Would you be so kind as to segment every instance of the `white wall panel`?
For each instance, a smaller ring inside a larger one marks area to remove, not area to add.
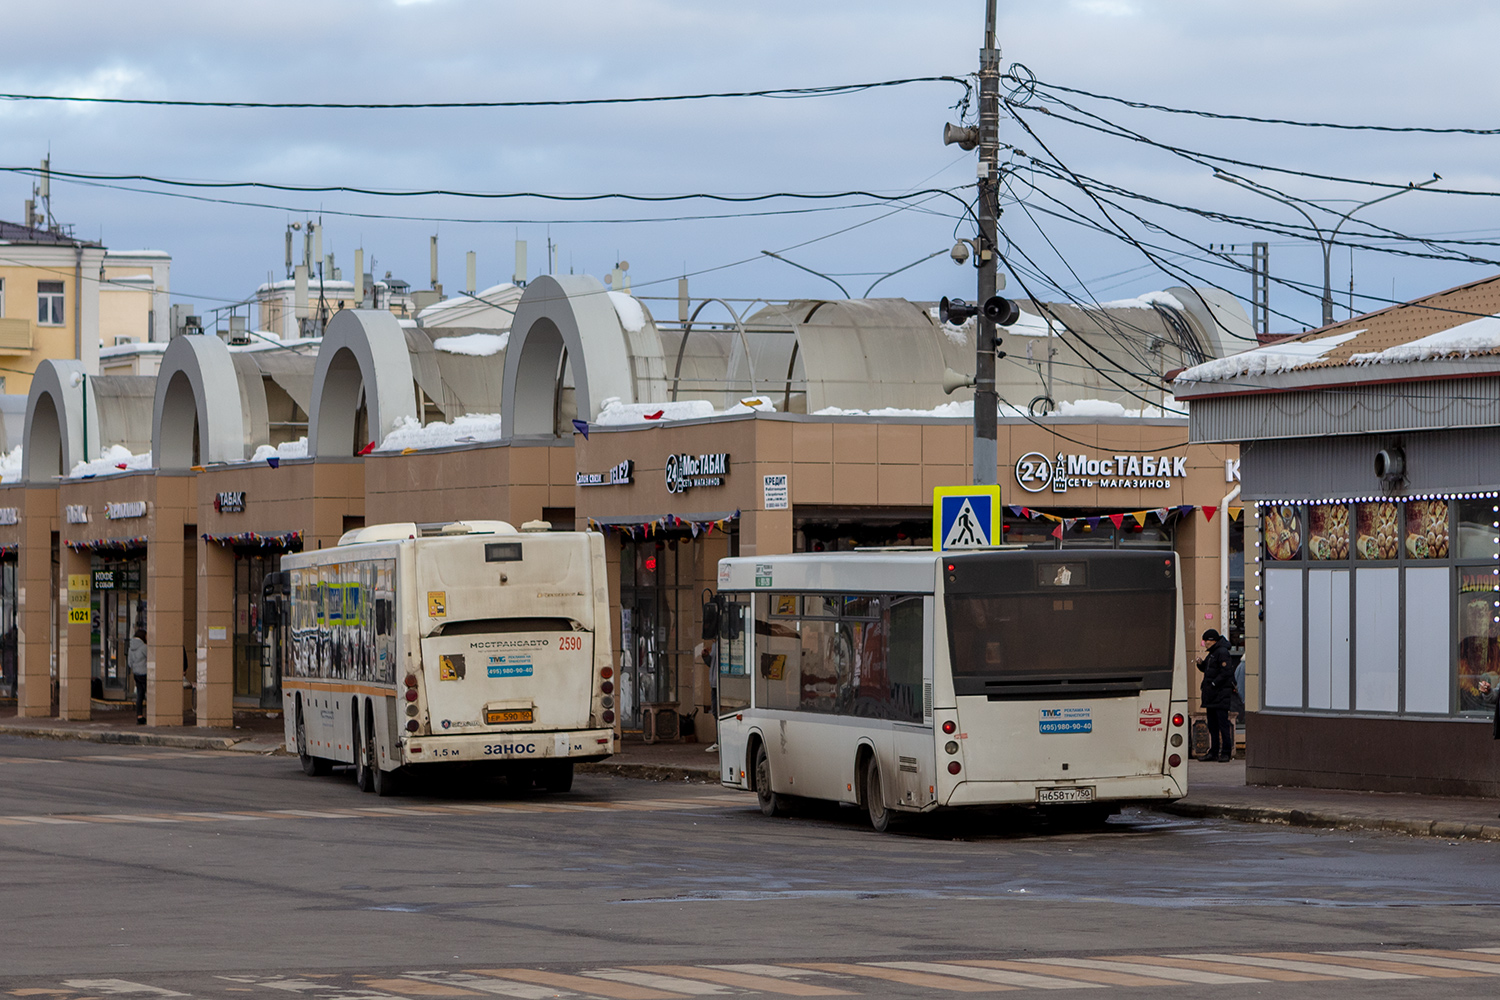
[[[1350,614],[1351,610],[1350,575],[1348,570],[1332,571],[1330,583],[1330,652],[1331,708],[1338,710],[1348,710],[1351,706],[1351,667]]]
[[[1307,573],[1307,707],[1315,709],[1329,709],[1332,703],[1331,652],[1332,631],[1331,610],[1331,579],[1334,571],[1313,569]]]
[[[1362,711],[1396,712],[1398,708],[1400,619],[1399,610],[1399,570],[1395,568],[1356,569],[1355,620],[1355,707]]]
[[[1451,639],[1450,596],[1452,591],[1450,571],[1445,567],[1423,567],[1406,569],[1405,642],[1405,712],[1448,714],[1453,690],[1451,663],[1453,644]]]
[[[1303,707],[1303,575],[1301,569],[1266,569],[1265,574],[1265,661],[1264,698],[1266,707]]]

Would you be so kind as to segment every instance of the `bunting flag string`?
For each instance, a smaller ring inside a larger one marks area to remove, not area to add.
[[[300,530],[280,533],[271,533],[243,532],[217,535],[205,533],[201,536],[205,541],[221,545],[242,548],[256,548],[265,550],[298,551],[302,548],[303,534]]]
[[[0,544],[0,559],[7,559],[18,554],[19,550],[19,545],[15,544]]]
[[[126,539],[96,539],[76,541],[70,539],[65,543],[70,550],[78,553],[113,554],[124,554],[146,549],[148,544],[148,536],[139,536]]]
[[[1215,506],[1205,505],[1202,509],[1208,522],[1211,522],[1214,515],[1217,511],[1219,507]]]
[[[604,533],[615,532],[623,538],[633,540],[645,540],[658,536],[667,531],[688,531],[694,539],[701,536],[706,537],[716,531],[727,531],[731,523],[741,519],[741,510],[735,510],[732,514],[716,519],[696,520],[669,513],[648,521],[630,524],[604,523],[591,517],[586,519],[587,529]]]

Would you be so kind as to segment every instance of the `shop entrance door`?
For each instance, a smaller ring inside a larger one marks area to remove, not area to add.
[[[274,674],[273,665],[265,661],[265,637],[263,633],[262,605],[265,577],[279,568],[280,554],[276,552],[236,550],[235,563],[233,660],[234,664],[234,697],[242,704],[252,704],[265,708],[280,707],[279,679]]]
[[[94,676],[100,696],[106,700],[126,701],[135,698],[134,684],[128,664],[128,651],[131,638],[137,629],[146,627],[146,594],[144,588],[144,558],[107,560],[96,558],[92,562],[92,616],[96,624],[93,632]]]
[[[641,729],[643,705],[674,704],[678,701],[678,679],[681,668],[690,661],[693,636],[684,634],[682,625],[691,626],[694,620],[694,573],[691,538],[622,542],[620,719],[624,729]]]

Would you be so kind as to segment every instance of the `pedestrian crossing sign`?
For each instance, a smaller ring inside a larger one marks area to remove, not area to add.
[[[984,486],[935,487],[933,501],[933,551],[989,547],[999,543],[1000,529],[1000,487],[996,485]]]

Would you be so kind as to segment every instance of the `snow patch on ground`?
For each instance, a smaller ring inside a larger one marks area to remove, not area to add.
[[[23,451],[21,445],[17,445],[7,453],[0,453],[0,483],[11,483],[18,482],[21,476]]]
[[[451,354],[478,357],[490,357],[498,354],[505,349],[511,334],[507,331],[499,334],[479,333],[460,336],[438,338],[432,342],[436,350]]]
[[[645,327],[645,315],[640,302],[628,293],[616,291],[608,291],[608,295],[618,315],[623,328],[626,332],[633,333],[640,332]]]
[[[1366,331],[1362,329],[1322,337],[1307,341],[1290,341],[1278,343],[1207,362],[1187,369],[1178,374],[1175,381],[1179,383],[1210,382],[1227,380],[1235,377],[1277,373],[1296,369],[1320,361],[1332,349]]]
[[[403,417],[399,425],[389,433],[375,450],[379,452],[401,451],[408,448],[422,450],[477,443],[499,441],[502,437],[502,423],[500,414],[469,414],[456,417],[452,422],[433,422],[423,426],[416,418]]]
[[[76,463],[70,474],[70,478],[86,478],[96,476],[117,474],[124,472],[150,469],[152,465],[152,453],[148,451],[139,455],[134,454],[122,445],[111,445],[103,450],[99,457],[90,461]]]
[[[252,461],[260,462],[272,457],[283,459],[306,458],[308,454],[308,441],[305,436],[298,439],[275,446],[262,445],[257,448],[252,457]]]
[[[1457,355],[1467,357],[1473,354],[1500,350],[1500,317],[1487,316],[1472,320],[1446,330],[1377,352],[1351,355],[1350,363],[1358,365],[1419,362],[1439,357]]]

